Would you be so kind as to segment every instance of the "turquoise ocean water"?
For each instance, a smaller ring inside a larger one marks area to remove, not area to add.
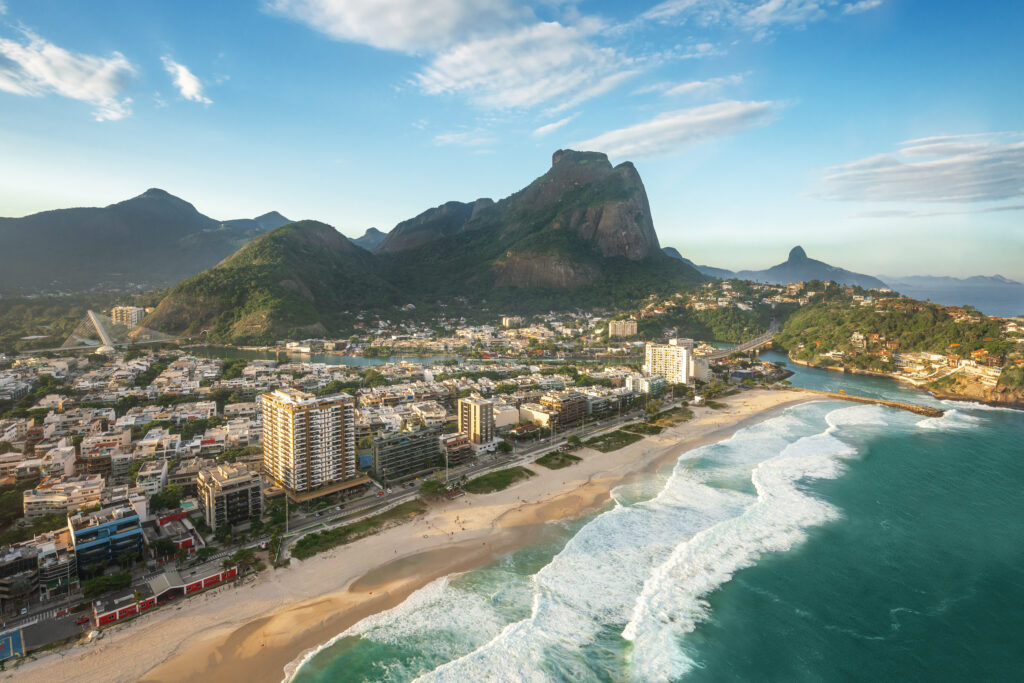
[[[584,520],[551,526],[537,544],[502,558],[494,566],[435,581],[394,609],[364,620],[291,667],[284,677],[303,683],[326,681],[747,681],[896,680],[907,681],[1022,680],[1024,657],[1024,413],[965,403],[944,403],[945,417],[929,418],[881,407],[826,401],[795,407],[736,433],[731,439],[681,454],[674,467],[646,481],[616,489],[613,504]],[[795,368],[794,384],[934,404],[938,401],[887,380]]]

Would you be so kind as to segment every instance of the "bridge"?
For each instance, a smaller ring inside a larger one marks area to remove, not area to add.
[[[742,343],[732,348],[718,350],[704,357],[710,360],[719,360],[727,357],[735,353],[742,353],[757,350],[765,347],[771,344],[772,339],[779,330],[779,326],[776,320],[773,319],[767,332],[757,337]]]
[[[142,326],[131,328],[114,322],[106,316],[89,309],[86,315],[60,347],[47,349],[33,349],[23,352],[23,354],[34,354],[43,351],[63,351],[90,350],[99,354],[113,353],[117,347],[141,344],[180,341],[190,339],[190,337],[173,337]]]

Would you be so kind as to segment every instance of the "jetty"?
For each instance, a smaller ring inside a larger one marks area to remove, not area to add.
[[[917,404],[853,395],[843,392],[830,392],[799,387],[792,387],[795,389],[835,399],[867,404],[875,404],[907,411],[917,414],[932,417],[941,417],[945,414],[944,410]]]

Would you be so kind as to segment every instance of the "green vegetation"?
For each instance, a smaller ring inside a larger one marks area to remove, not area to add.
[[[622,426],[623,430],[637,434],[646,435],[656,435],[661,433],[662,427],[654,424],[642,422],[636,422]]]
[[[584,442],[585,446],[592,448],[601,452],[610,452],[622,448],[638,441],[644,437],[640,434],[627,432],[620,429],[597,437],[592,438]]]
[[[223,362],[221,379],[229,380],[232,379],[240,378],[244,370],[248,364],[248,360],[240,358],[236,359],[230,359]]]
[[[130,572],[122,572],[116,574],[96,577],[82,581],[82,594],[84,598],[91,599],[113,590],[124,589],[131,585],[132,578]]]
[[[850,338],[856,331],[863,334],[876,333],[898,342],[900,352],[923,351],[947,354],[952,349],[962,356],[982,347],[992,354],[1004,357],[1013,347],[1013,342],[1002,339],[1000,323],[977,313],[980,321],[975,323],[958,322],[940,306],[924,302],[892,302],[886,310],[880,311],[841,300],[820,303],[805,307],[792,315],[786,322],[776,340],[798,360],[814,361],[821,352],[833,350],[850,352],[855,351]]]
[[[708,400],[705,405],[709,408],[715,410],[720,410],[728,407],[728,405],[724,403],[716,401]]]
[[[0,546],[28,540],[39,534],[68,527],[66,515],[52,513],[36,519],[29,524],[12,526],[0,535]],[[9,491],[5,491],[8,504],[11,498]],[[20,491],[16,497],[21,500]],[[13,521],[9,516],[5,519]]]
[[[462,487],[467,493],[484,494],[503,490],[521,480],[534,476],[534,472],[524,467],[519,466],[496,471],[471,480]]]
[[[657,426],[667,428],[689,420],[693,418],[693,412],[688,407],[680,406],[663,411],[654,416],[652,423]]]
[[[553,470],[561,469],[572,465],[581,460],[580,457],[571,454],[553,451],[533,461],[537,464]]]
[[[440,499],[445,493],[445,487],[442,481],[431,479],[423,482],[419,490],[420,495],[426,499]]]
[[[292,556],[301,560],[330,549],[353,541],[380,530],[385,527],[408,521],[425,513],[426,509],[421,501],[409,501],[390,510],[355,523],[306,535],[297,541],[291,552]]]
[[[1017,387],[1024,386],[1024,365],[1017,365],[1015,364],[1004,367],[997,383],[1002,386]]]

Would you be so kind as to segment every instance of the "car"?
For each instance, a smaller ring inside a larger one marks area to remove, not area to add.
[[[334,508],[336,512],[341,510],[341,506],[337,506]]]
[[[378,491],[376,495],[378,496],[382,496],[385,495],[384,491]]]
[[[70,613],[70,609],[60,609],[56,614],[57,617],[66,615]]]
[[[24,607],[20,609],[20,614],[23,615],[27,614],[28,610],[28,609]]]
[[[82,617],[75,621],[76,626],[77,625],[82,625],[87,623],[90,621],[89,617],[85,616],[87,617]]]

